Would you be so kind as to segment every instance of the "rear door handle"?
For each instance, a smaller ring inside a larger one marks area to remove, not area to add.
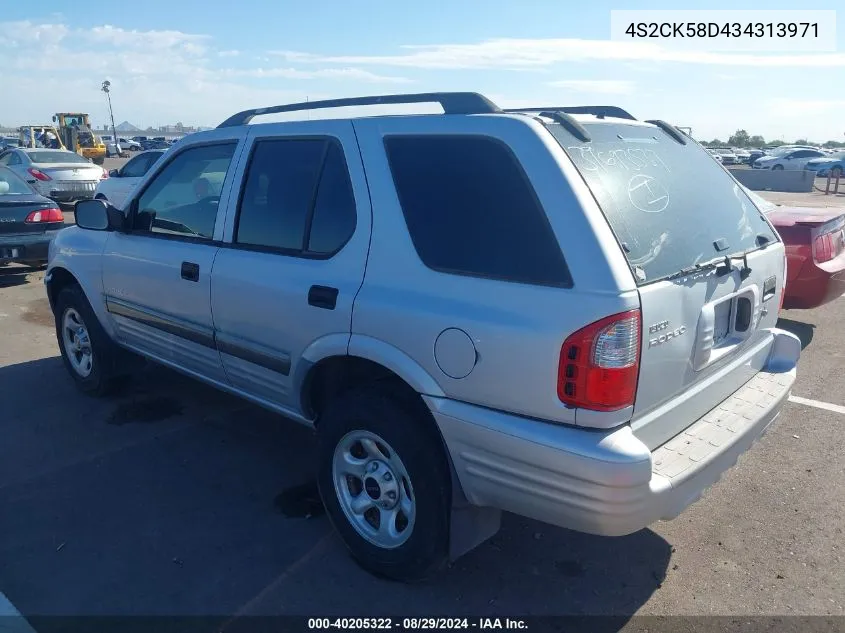
[[[308,301],[309,305],[320,308],[331,310],[335,310],[338,293],[338,289],[331,287],[315,285],[310,288],[308,295]]]
[[[199,280],[199,276],[200,268],[198,264],[191,262],[182,262],[181,267],[181,277],[186,280],[196,282]]]

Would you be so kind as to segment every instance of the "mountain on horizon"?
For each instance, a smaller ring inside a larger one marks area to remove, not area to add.
[[[141,129],[132,124],[127,121],[125,121],[116,126],[116,130],[119,132],[140,132]]]

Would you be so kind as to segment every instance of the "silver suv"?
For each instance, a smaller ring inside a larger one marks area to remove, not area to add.
[[[718,479],[776,418],[794,383],[801,342],[776,326],[784,286],[785,248],[774,230],[733,178],[691,139],[662,121],[641,122],[616,107],[503,110],[475,93],[435,93],[314,102],[243,111],[213,130],[186,137],[143,178],[122,211],[96,200],[77,204],[77,226],[63,230],[52,243],[46,283],[64,363],[82,391],[100,396],[120,382],[133,352],[316,428],[319,443],[318,483],[329,518],[356,560],[375,573],[404,581],[423,577],[496,533],[502,510],[598,535],[623,535],[675,516]],[[314,108],[438,102],[445,113],[250,124],[253,117]]]

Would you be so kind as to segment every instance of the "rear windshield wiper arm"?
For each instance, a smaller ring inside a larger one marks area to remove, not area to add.
[[[720,256],[704,262],[700,262],[683,268],[666,278],[673,279],[716,267],[717,276],[722,276],[729,273],[734,268],[733,261],[738,259],[742,259],[743,265],[740,269],[740,275],[743,280],[747,278],[750,274],[752,269],[748,264],[747,258],[748,254],[755,251],[764,249],[772,243],[765,235],[761,234],[757,236],[757,246],[749,248],[735,254]]]

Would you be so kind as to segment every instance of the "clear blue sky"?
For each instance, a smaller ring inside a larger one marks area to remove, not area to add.
[[[697,138],[726,137],[739,127],[772,137],[845,140],[845,53],[840,29],[836,53],[761,53],[752,55],[719,53],[702,57],[652,53],[609,39],[611,8],[676,9],[677,2],[640,3],[634,7],[600,1],[586,2],[577,12],[559,0],[500,0],[423,3],[365,1],[278,2],[251,0],[220,4],[146,0],[142,3],[66,2],[43,0],[36,3],[6,2],[0,20],[0,124],[9,125],[48,119],[56,110],[89,110],[98,125],[106,122],[107,110],[99,85],[106,77],[112,81],[115,119],[146,126],[181,121],[187,125],[213,125],[238,109],[298,100],[366,94],[444,90],[478,90],[504,105],[609,103],[624,106],[641,118],[661,118],[692,127]],[[686,2],[683,8],[754,8],[753,4]],[[796,3],[766,2],[767,9],[795,9]],[[836,9],[836,3],[816,2],[809,9]],[[761,54],[785,61],[760,62]]]

